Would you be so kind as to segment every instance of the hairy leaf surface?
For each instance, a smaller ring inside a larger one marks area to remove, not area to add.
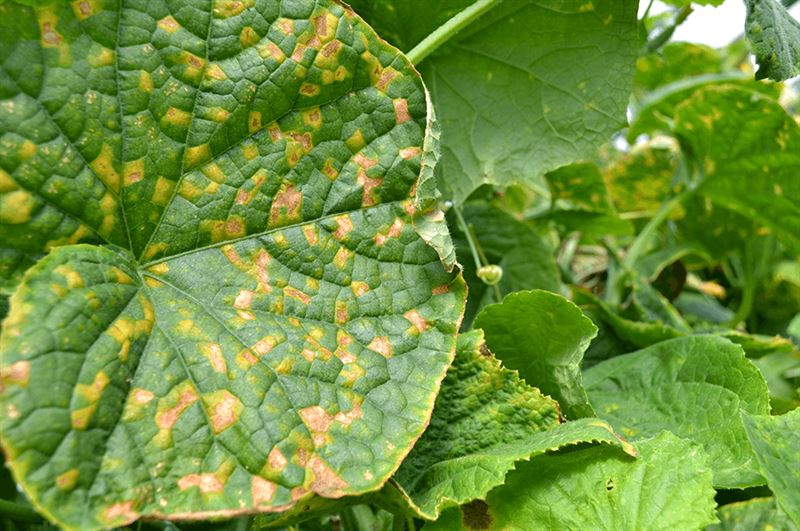
[[[747,16],[745,24],[746,34],[752,45],[759,68],[756,77],[760,79],[767,78],[780,81],[800,75],[800,23],[791,16],[781,2],[774,0],[744,0],[747,8]]]
[[[584,372],[584,381],[590,401],[601,418],[606,418],[622,435],[635,438],[652,436],[666,430],[702,445],[710,457],[716,487],[741,487],[764,484],[756,465],[754,456],[739,415],[740,409],[756,415],[767,415],[770,409],[766,383],[759,371],[745,356],[742,348],[718,336],[688,336],[659,343],[648,348],[603,362]]]
[[[423,84],[407,60],[348,9],[333,1],[213,2],[123,1],[120,6],[88,0],[35,8],[0,4],[4,28],[0,42],[0,223],[5,247],[29,257],[56,248],[28,272],[13,297],[0,341],[0,434],[12,471],[40,512],[68,528],[93,529],[126,524],[138,518],[203,519],[260,511],[283,511],[314,495],[335,498],[377,490],[394,471],[426,426],[439,385],[452,358],[465,295],[461,276],[447,270],[428,238],[447,256],[443,232],[421,237],[415,190],[430,151],[428,108]]]

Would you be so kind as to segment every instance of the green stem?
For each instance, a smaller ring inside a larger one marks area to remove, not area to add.
[[[0,515],[14,521],[21,522],[41,522],[42,518],[32,508],[5,500],[0,499]]]
[[[465,235],[472,254],[476,269],[477,270],[483,265],[470,229],[465,220],[461,211],[460,205],[454,205],[453,208],[459,225],[461,230]]]
[[[636,263],[640,260],[656,237],[659,228],[669,217],[676,207],[682,203],[693,191],[684,191],[662,205],[657,213],[647,224],[642,231],[638,234],[633,243],[629,248],[623,263],[627,269],[633,269]]]
[[[652,39],[648,40],[646,47],[647,53],[655,52],[670,40],[676,29],[680,24],[684,22],[693,11],[692,5],[688,5],[680,9],[671,24],[655,35]]]
[[[406,520],[407,530],[410,531],[416,531],[416,528],[413,517],[409,516],[407,516]]]
[[[482,15],[499,4],[503,0],[479,0],[474,3],[451,18],[430,34],[410,51],[406,55],[413,65],[417,65],[429,55],[449,40],[461,30]]]

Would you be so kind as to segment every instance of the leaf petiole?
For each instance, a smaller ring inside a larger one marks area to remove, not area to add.
[[[405,55],[414,65],[418,64],[442,45],[448,41],[462,29],[493,8],[502,2],[502,0],[478,0],[448,20],[419,43]]]

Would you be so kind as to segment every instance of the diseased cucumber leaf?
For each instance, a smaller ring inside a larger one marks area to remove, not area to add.
[[[392,475],[427,424],[440,383],[453,356],[465,295],[463,280],[445,267],[427,238],[447,257],[446,235],[426,224],[444,225],[441,212],[421,212],[414,190],[431,171],[430,117],[423,83],[404,56],[381,40],[357,15],[333,1],[179,3],[156,1],[113,4],[90,0],[32,8],[0,4],[0,35],[0,207],[4,247],[31,255],[55,249],[29,271],[13,296],[0,341],[0,439],[14,475],[41,514],[67,528],[88,530],[124,525],[140,517],[164,519],[207,519],[261,511],[283,512],[315,495],[334,498],[376,490]]]
[[[639,40],[637,24],[637,1],[628,0],[522,0],[500,3],[423,60],[419,68],[430,89],[444,131],[440,186],[445,196],[461,202],[482,183],[506,185],[516,182],[541,183],[544,173],[592,155],[596,148],[625,123],[625,112],[631,89]],[[404,0],[392,2],[394,10],[365,7],[373,2],[356,2],[366,9],[360,12],[379,28],[403,39],[395,42],[410,46],[417,38],[406,39],[421,25],[444,22],[451,9],[470,2],[422,2]]]
[[[522,382],[515,372],[501,367],[484,345],[482,332],[478,330],[459,335],[456,359],[447,374],[438,397],[430,425],[391,481],[380,494],[379,502],[397,511],[428,519],[435,519],[446,507],[484,498],[488,491],[503,483],[506,473],[514,468],[514,463],[560,447],[587,442],[597,442],[616,445],[633,454],[634,450],[614,433],[606,423],[597,419],[584,419],[559,425],[558,408],[554,401]]]
[[[780,81],[800,75],[800,23],[790,15],[780,1],[772,0],[745,0],[747,11],[745,26],[746,34],[752,45],[759,68],[756,74],[757,79],[767,78]]]
[[[519,371],[520,375],[526,382],[558,400],[567,418],[595,417],[583,386],[580,366],[584,353],[597,333],[597,327],[571,302],[559,295],[539,290],[509,294],[502,303],[486,307],[476,318],[475,326],[484,330],[488,347],[507,367]]]
[[[800,408],[780,416],[754,415],[747,411],[741,412],[747,435],[752,445],[761,471],[766,478],[769,486],[775,495],[778,504],[793,521],[796,526],[800,526],[800,466],[800,447],[798,447],[798,433],[800,433]]]
[[[676,109],[674,130],[676,135],[689,145],[702,170],[703,176],[698,185],[698,191],[713,202],[749,218],[769,228],[794,250],[800,248],[800,180],[796,177],[800,168],[800,126],[775,100],[763,95],[735,87],[709,87],[696,93]]]
[[[769,414],[769,400],[766,382],[760,372],[745,356],[742,348],[718,336],[689,336],[659,343],[645,349],[600,363],[584,372],[584,382],[590,401],[600,417],[606,419],[624,436],[633,438],[650,437],[665,429],[701,445],[709,455],[715,486],[737,488],[763,484],[739,414],[740,409],[756,415]]]
[[[501,297],[519,290],[541,289],[558,292],[561,286],[558,266],[554,257],[555,252],[550,243],[530,226],[493,205],[470,201],[463,207],[463,215],[467,224],[471,226],[484,254],[489,262],[502,267],[503,275],[497,287]],[[464,275],[469,287],[469,298],[462,328],[470,327],[477,313],[488,304],[498,302],[493,288],[489,287],[477,276],[475,264],[466,236],[459,224],[452,219],[451,228],[458,257],[464,268]]]
[[[728,504],[718,508],[717,513],[720,522],[709,527],[705,531],[797,531],[798,527],[794,525],[785,513],[777,506],[774,498],[755,498],[746,501]]]
[[[569,529],[593,529],[639,531],[671,529],[700,529],[716,521],[714,513],[715,504],[708,458],[701,449],[665,431],[656,438],[636,443],[639,458],[634,459],[615,448],[594,446],[540,456],[520,465],[508,475],[506,483],[490,492],[485,502],[478,502],[445,511],[437,522],[425,526],[424,531],[438,530]]]

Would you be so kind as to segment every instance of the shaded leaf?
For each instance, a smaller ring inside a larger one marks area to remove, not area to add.
[[[754,462],[754,457],[739,416],[739,409],[755,414],[766,414],[770,411],[767,385],[759,371],[745,356],[742,348],[716,336],[689,336],[660,343],[639,351],[603,362],[584,372],[584,380],[589,399],[600,417],[607,420],[626,437],[648,437],[667,430],[701,445],[709,455],[715,486],[736,488],[764,484]]]
[[[464,206],[463,213],[466,222],[473,227],[479,244],[489,262],[500,266],[503,270],[503,276],[497,287],[502,297],[519,290],[542,289],[555,292],[560,291],[560,275],[552,246],[529,226],[496,207],[480,202],[469,202]],[[463,265],[465,278],[469,286],[470,295],[462,328],[468,329],[478,312],[488,304],[497,302],[494,291],[477,277],[475,265],[466,237],[454,219],[450,224],[459,261]]]
[[[300,507],[315,495],[334,498],[376,490],[392,475],[427,424],[440,383],[453,356],[465,296],[463,281],[446,267],[426,239],[447,257],[444,233],[425,239],[417,231],[420,214],[443,218],[419,208],[430,188],[430,116],[422,81],[405,58],[345,7],[333,1],[283,2],[266,3],[219,2],[210,7],[157,1],[116,8],[99,2],[55,3],[35,10],[0,4],[0,16],[9,29],[0,39],[0,109],[3,246],[28,252],[56,248],[28,272],[13,297],[0,340],[0,438],[14,475],[41,513],[67,528],[94,529],[123,525],[141,517],[164,519],[207,519]],[[111,245],[65,245],[85,240]],[[415,199],[417,183],[426,195]]]
[[[486,307],[476,318],[475,326],[484,330],[488,347],[508,367],[518,371],[525,381],[558,400],[567,418],[595,417],[583,387],[580,367],[584,353],[597,333],[597,329],[578,307],[563,297],[544,291],[529,291],[509,294],[502,303]]]
[[[716,510],[720,522],[708,527],[705,531],[794,531],[798,529],[781,509],[777,507],[774,498],[757,498],[749,500],[725,505]]]
[[[800,483],[800,448],[797,443],[797,436],[800,431],[800,408],[780,416],[770,416],[754,414],[750,411],[742,411],[742,417],[747,435],[753,447],[761,471],[766,478],[769,486],[775,495],[778,504],[793,521],[796,526],[800,526],[800,489],[797,488]]]

